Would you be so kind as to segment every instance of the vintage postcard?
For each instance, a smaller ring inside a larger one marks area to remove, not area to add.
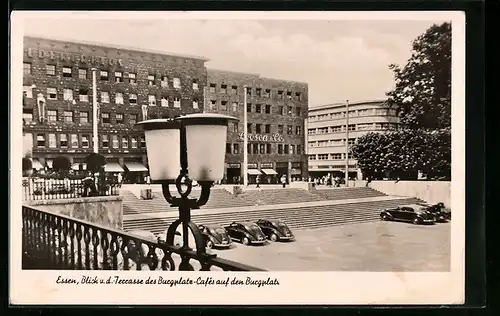
[[[70,12],[17,11],[11,17],[10,107],[11,111],[10,304],[210,305],[293,304],[351,305],[463,304],[465,295],[465,14],[456,12]]]

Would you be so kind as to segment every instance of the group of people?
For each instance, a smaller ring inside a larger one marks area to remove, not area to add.
[[[313,182],[317,185],[325,185],[331,187],[340,187],[340,185],[343,179],[337,176],[333,177],[331,174],[325,176],[312,179],[313,178],[309,178],[309,182]]]

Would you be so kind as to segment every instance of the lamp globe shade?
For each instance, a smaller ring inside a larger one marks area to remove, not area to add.
[[[149,171],[151,180],[175,180],[179,174],[181,168],[180,159],[180,127],[179,123],[169,119],[153,119],[136,123],[144,128],[146,142],[147,156],[149,167]]]
[[[197,113],[179,117],[176,120],[180,121],[185,128],[186,134],[187,164],[190,178],[197,181],[217,181],[222,179],[224,174],[225,152],[227,137],[227,130],[228,122],[232,120],[239,121],[235,117],[211,113]]]

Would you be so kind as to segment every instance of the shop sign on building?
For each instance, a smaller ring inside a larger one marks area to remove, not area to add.
[[[28,48],[24,50],[28,57],[37,57],[41,59],[46,58],[53,60],[57,60],[66,61],[87,63],[91,64],[114,65],[123,66],[123,59],[115,58],[111,58],[99,56],[88,56],[84,54],[77,54],[73,53],[59,52],[37,49],[32,48]]]
[[[284,138],[283,135],[277,133],[272,135],[264,134],[248,134],[247,138],[249,142],[250,141],[273,142],[284,142]],[[240,132],[239,135],[240,140],[244,140],[244,132]]]
[[[273,163],[261,163],[261,168],[263,168],[272,169],[273,167]]]

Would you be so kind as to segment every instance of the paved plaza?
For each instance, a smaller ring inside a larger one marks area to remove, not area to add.
[[[378,221],[369,223],[355,224],[308,230],[298,230],[294,232],[297,238],[296,242],[286,243],[269,243],[263,246],[247,246],[237,243],[231,249],[214,251],[219,257],[236,261],[271,271],[367,271],[380,272],[391,271],[414,272],[439,272],[450,271],[450,234],[451,222],[425,226],[396,222],[388,222]]]

